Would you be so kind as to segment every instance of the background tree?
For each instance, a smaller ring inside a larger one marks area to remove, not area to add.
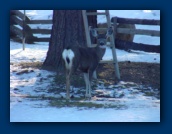
[[[43,64],[43,67],[46,68],[54,69],[54,68],[58,71],[63,71],[64,69],[64,67],[62,59],[62,53],[63,49],[67,46],[71,46],[75,45],[79,46],[86,46],[86,42],[84,26],[82,14],[82,10],[54,10],[53,13],[53,23],[50,40],[49,45],[49,49],[47,53],[47,56]],[[97,27],[97,17],[95,16],[91,16],[89,17],[88,18],[88,22],[90,26]],[[87,12],[96,12],[96,10],[90,10]],[[95,40],[92,39],[93,43],[95,43]]]

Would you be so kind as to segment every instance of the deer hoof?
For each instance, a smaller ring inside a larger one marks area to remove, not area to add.
[[[66,96],[66,100],[70,100],[70,97],[68,96]]]

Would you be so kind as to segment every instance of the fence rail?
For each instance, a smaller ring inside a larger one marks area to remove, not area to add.
[[[128,34],[135,35],[137,34],[142,35],[146,35],[160,37],[160,31],[154,30],[137,29],[133,28],[120,28],[116,26],[119,24],[135,25],[136,24],[143,25],[160,26],[160,20],[156,20],[140,19],[133,19],[125,18],[113,17],[111,20],[114,26],[114,34],[116,38],[116,36],[118,33],[123,34]],[[132,42],[131,41],[121,40],[117,38],[118,39],[115,39],[115,46],[119,48],[119,49],[122,48],[126,50],[139,50],[149,52],[153,52],[160,53],[160,45],[157,46],[149,44],[145,44]]]
[[[30,31],[34,34],[51,34],[51,29],[33,29]]]
[[[160,20],[156,20],[140,19],[131,19],[125,18],[113,17],[111,20],[111,21],[114,25],[117,33],[132,34],[147,35],[152,36],[156,36],[160,37],[160,31],[154,30],[137,29],[121,28],[117,28],[116,25],[117,27],[117,23],[124,24],[135,24],[150,25],[154,25],[154,26],[158,25],[156,26],[160,25]]]
[[[155,30],[150,30],[136,29],[122,28],[117,28],[117,33],[133,34],[145,35],[154,36],[158,36],[159,37],[160,36],[160,32]]]
[[[52,20],[30,20],[25,22],[28,24],[52,24]]]
[[[50,38],[46,37],[42,38],[36,38],[32,40],[35,42],[49,42]]]
[[[135,24],[150,25],[160,25],[160,20],[156,20],[142,19],[135,19],[127,18],[113,17],[111,20],[111,22],[115,22],[113,21],[117,20],[117,23],[128,24]]]

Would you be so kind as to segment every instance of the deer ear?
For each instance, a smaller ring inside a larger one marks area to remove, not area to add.
[[[112,26],[107,29],[106,37],[109,37],[113,32],[113,27]]]
[[[97,31],[96,29],[93,29],[90,25],[89,29],[92,35],[92,36],[97,37],[98,36]]]

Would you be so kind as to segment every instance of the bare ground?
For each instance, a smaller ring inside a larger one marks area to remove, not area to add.
[[[120,72],[121,78],[122,81],[133,82],[137,84],[148,86],[155,88],[160,89],[160,64],[153,63],[149,63],[133,62],[120,62],[119,65]],[[100,65],[99,65],[98,69],[99,77],[102,78],[104,77],[104,79],[114,80],[114,82],[118,81],[113,77],[115,77],[115,73],[113,64],[104,64]]]
[[[156,63],[152,63],[134,62],[119,62],[119,66],[121,78],[121,81],[132,82],[140,85],[149,86],[160,90],[160,64]],[[97,71],[98,79],[102,80],[106,83],[105,84],[111,83],[109,84],[115,84],[118,82],[116,78],[115,79],[115,74],[114,65],[112,64],[99,64]],[[74,84],[74,86],[83,86],[84,84],[81,72],[76,72],[72,79],[72,84]],[[20,63],[20,67],[21,66],[24,68],[32,67],[33,68],[41,68],[42,64],[41,62],[36,62],[32,63]],[[61,84],[65,83],[65,81],[64,74],[58,76],[57,77],[59,84]],[[63,78],[60,78],[61,77]]]

